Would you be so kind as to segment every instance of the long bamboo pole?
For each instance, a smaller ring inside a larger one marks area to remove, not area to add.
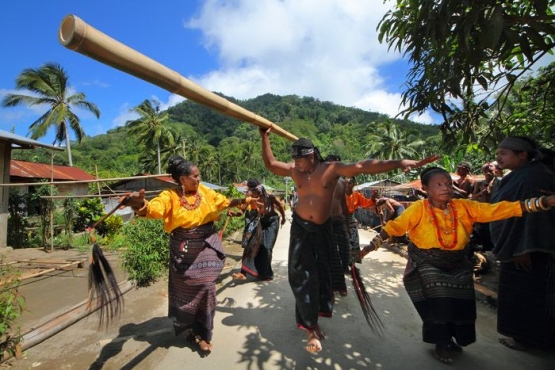
[[[297,140],[297,137],[270,121],[229,101],[222,97],[205,89],[158,62],[108,36],[86,23],[75,15],[70,14],[64,17],[59,28],[58,37],[60,43],[70,49],[78,52],[110,66],[152,83],[166,90],[189,99],[232,117],[251,123],[262,128],[271,128],[274,133],[292,141]]]

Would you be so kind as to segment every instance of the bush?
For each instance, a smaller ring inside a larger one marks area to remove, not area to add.
[[[163,224],[162,220],[153,220],[140,218],[136,218],[123,226],[120,230],[120,235],[114,238],[119,247],[125,248],[123,259],[122,266],[128,274],[130,279],[134,280],[138,286],[147,286],[154,282],[159,278],[167,273],[169,262],[169,236],[163,229]]]
[[[123,220],[121,216],[116,214],[113,214],[106,219],[95,228],[98,234],[109,239],[112,239],[123,225]],[[101,217],[97,217],[94,221],[98,221]]]
[[[96,220],[100,219],[101,216],[104,215],[104,206],[100,198],[87,198],[78,202],[77,216],[75,220],[74,229],[75,232],[79,232],[84,231],[89,227],[93,225]]]
[[[15,356],[16,345],[21,341],[20,327],[15,327],[14,323],[22,314],[24,307],[24,298],[18,292],[19,282],[20,284],[19,276],[10,265],[3,264],[5,256],[0,256],[0,280],[4,284],[0,288],[0,362],[5,351]]]
[[[7,244],[15,248],[23,248],[29,246],[29,239],[27,229],[29,226],[28,218],[26,216],[26,196],[14,189],[10,189],[8,207],[9,214],[8,219]]]

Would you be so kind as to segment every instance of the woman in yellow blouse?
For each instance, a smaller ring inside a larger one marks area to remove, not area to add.
[[[466,250],[474,222],[486,222],[522,216],[523,212],[536,212],[550,209],[555,203],[555,196],[535,198],[522,202],[510,202],[506,201],[492,204],[477,202],[465,199],[453,199],[453,189],[452,180],[448,172],[435,166],[423,171],[421,175],[422,189],[428,193],[428,199],[416,201],[394,220],[388,222],[380,233],[361,252],[362,256],[377,248],[390,236],[401,236],[408,232],[410,243],[408,247],[409,258],[403,279],[407,292],[423,322],[423,342],[436,344],[435,355],[438,360],[447,363],[453,362],[453,353],[462,351],[461,347],[475,342],[475,330],[476,308],[472,267]]]
[[[179,156],[170,157],[167,171],[178,185],[174,188],[162,191],[158,196],[148,201],[144,197],[144,190],[132,193],[124,204],[133,208],[138,216],[164,220],[164,230],[170,234],[170,259],[168,289],[169,305],[168,316],[174,318],[174,327],[176,336],[189,329],[191,339],[195,341],[203,351],[211,351],[213,347],[211,343],[216,304],[216,289],[215,282],[224,265],[225,254],[214,224],[223,209],[253,202],[257,206],[256,199],[249,197],[242,199],[229,199],[200,183],[201,178],[197,166]]]

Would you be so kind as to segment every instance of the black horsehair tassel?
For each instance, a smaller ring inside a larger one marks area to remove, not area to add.
[[[354,262],[351,265],[352,283],[363,312],[369,326],[374,333],[379,336],[383,336],[383,332],[384,326],[375,309],[372,304],[370,296],[366,290],[358,268],[356,266]]]
[[[119,318],[123,308],[123,297],[112,269],[102,250],[98,244],[94,243],[91,249],[91,257],[88,276],[88,286],[89,292],[88,305],[88,309],[93,311],[98,309],[99,313],[99,328],[104,323],[106,327],[113,321]]]

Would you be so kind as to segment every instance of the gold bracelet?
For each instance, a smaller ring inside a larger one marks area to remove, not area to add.
[[[521,202],[524,208],[527,213],[531,213],[530,209],[529,209],[527,204],[527,200],[525,200]]]
[[[529,205],[531,210],[533,211],[531,212],[538,212],[538,210],[536,206],[536,203],[535,202],[537,198],[532,198],[529,200],[530,204]]]

